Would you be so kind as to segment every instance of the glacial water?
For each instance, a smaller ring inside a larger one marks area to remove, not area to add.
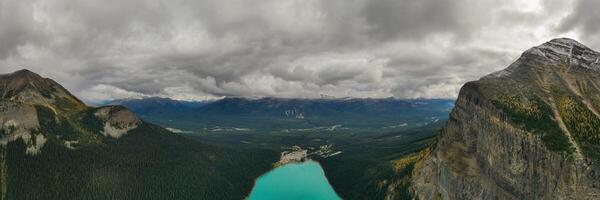
[[[274,169],[260,177],[257,181],[249,197],[249,200],[340,200],[326,178],[323,170],[317,162],[311,161],[306,162],[287,164]]]

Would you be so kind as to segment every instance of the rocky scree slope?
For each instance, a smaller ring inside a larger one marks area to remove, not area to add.
[[[600,199],[600,54],[572,39],[559,38],[525,51],[518,60],[505,69],[491,74],[476,81],[466,83],[461,90],[455,106],[431,154],[416,165],[412,182],[412,191],[418,199]]]

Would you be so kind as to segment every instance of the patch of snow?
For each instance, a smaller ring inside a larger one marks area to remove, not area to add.
[[[71,145],[76,144],[77,144],[80,142],[76,140],[73,141],[64,141],[64,143],[65,147],[70,149],[75,150],[76,148]]]
[[[230,132],[236,131],[237,132],[244,132],[251,131],[251,129],[247,128],[228,127],[223,127],[215,126],[214,128],[210,129],[204,129],[213,132],[229,131]]]
[[[344,127],[342,127],[344,126],[339,124],[337,125],[330,126],[314,127],[310,128],[294,129],[283,129],[280,131],[285,133],[294,132],[303,132],[320,131],[327,131],[344,130],[348,130],[352,128]]]
[[[35,144],[33,144],[27,147],[25,153],[28,155],[36,155],[40,153],[41,152],[41,148],[43,147],[47,140],[42,134],[37,134],[35,137]]]
[[[191,131],[187,131],[174,128],[173,128],[168,127],[164,128],[171,132],[176,133],[194,133]]]
[[[544,57],[546,57],[546,55],[541,49],[537,48],[531,48],[527,50],[526,53],[529,54],[536,55]]]
[[[8,120],[4,123],[4,127],[6,128],[11,127],[18,127],[19,125],[20,124],[16,121],[11,119],[12,120]]]
[[[331,154],[326,157],[330,157],[338,155],[342,153],[342,151],[338,151],[336,152]]]
[[[494,72],[486,76],[486,77],[493,78],[497,78],[507,76],[511,74],[511,71],[504,69],[506,70],[502,70]]]
[[[333,131],[337,129],[342,127],[342,125],[338,125],[340,124],[336,125],[333,126],[328,129],[329,131]]]
[[[126,134],[127,134],[127,132],[136,128],[137,128],[137,124],[133,124],[129,126],[122,127],[117,127],[113,126],[108,122],[106,122],[104,128],[104,129],[102,132],[103,135],[108,137],[112,137],[117,139],[121,137]]]
[[[392,129],[395,128],[405,127],[409,125],[406,123],[402,123],[400,124],[391,126],[383,127],[387,129],[392,128]]]
[[[30,132],[28,131],[26,132],[21,133],[23,134],[17,134],[17,136],[21,136],[20,137],[24,142],[28,144],[31,143],[28,141],[31,141],[31,137],[32,137]]]
[[[566,46],[560,45],[543,45],[538,47],[538,48],[543,49],[547,51],[557,53],[555,54],[568,55],[570,58],[572,54],[571,48]],[[546,55],[545,52],[544,55]]]

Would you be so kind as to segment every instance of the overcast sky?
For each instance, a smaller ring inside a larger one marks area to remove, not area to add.
[[[0,74],[26,68],[57,81],[78,96],[88,102],[112,99],[159,96],[190,100],[199,100],[227,96],[259,97],[263,96],[317,98],[320,94],[338,97],[456,98],[460,85],[510,65],[526,49],[557,37],[568,37],[578,40],[594,49],[600,49],[600,1],[588,0],[239,0],[141,0],[137,1],[125,0],[0,0]]]

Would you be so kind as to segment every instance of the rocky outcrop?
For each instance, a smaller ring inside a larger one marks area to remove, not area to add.
[[[21,138],[26,146],[26,154],[33,155],[38,154],[46,141],[46,138],[40,130],[40,126],[35,107],[31,105],[5,101],[0,101],[0,145],[5,145],[9,142],[13,142]]]
[[[469,82],[463,86],[449,119],[438,139],[437,145],[431,155],[419,164],[414,173],[412,190],[418,199],[600,199],[600,172],[598,152],[600,129],[600,119],[597,114],[600,79],[600,54],[571,39],[556,39],[527,51],[514,63],[506,69],[489,75],[477,81]]]
[[[105,136],[115,138],[119,138],[124,135],[129,131],[134,129],[138,127],[142,122],[135,114],[124,107],[120,106],[107,106],[97,109],[94,113],[95,116],[102,120],[103,124],[104,124],[102,134]]]

